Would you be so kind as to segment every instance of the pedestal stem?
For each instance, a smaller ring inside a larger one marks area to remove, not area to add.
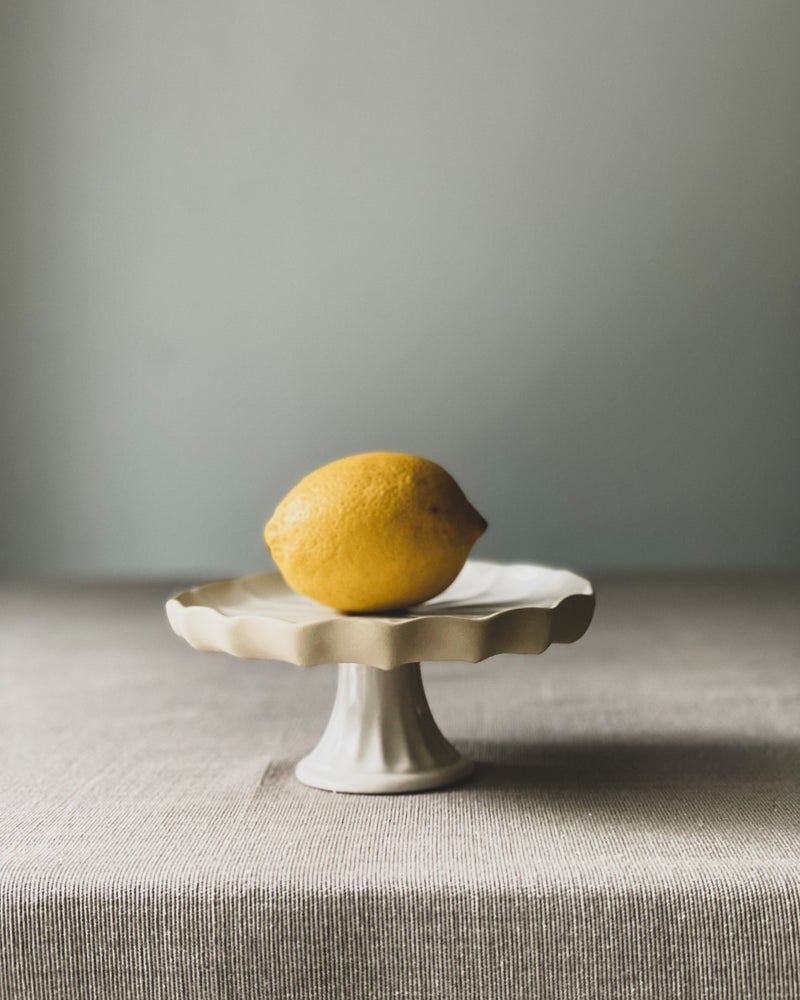
[[[305,784],[329,790],[359,793],[391,793],[426,789],[453,783],[472,772],[472,762],[462,757],[440,732],[431,714],[423,687],[419,663],[411,663],[389,670],[353,663],[339,664],[338,685],[333,709],[325,731],[316,748],[297,765],[296,776]]]

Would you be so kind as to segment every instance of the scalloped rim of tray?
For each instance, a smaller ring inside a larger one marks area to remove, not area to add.
[[[357,661],[387,670],[411,662],[438,660],[477,662],[500,653],[542,654],[551,643],[569,643],[581,638],[592,620],[595,602],[591,582],[567,570],[529,564],[468,560],[455,582],[435,599],[394,614],[342,614],[292,591],[278,572],[257,574],[204,584],[174,595],[165,606],[172,629],[196,649],[227,653],[241,658],[282,660],[301,666]]]

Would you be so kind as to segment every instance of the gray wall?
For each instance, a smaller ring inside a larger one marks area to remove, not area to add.
[[[3,5],[3,409],[2,558],[4,574],[233,574],[270,566],[259,533],[274,504],[306,471],[343,454],[378,448],[426,454],[448,467],[492,525],[475,554],[594,568],[800,568],[797,507],[800,490],[800,135],[800,5],[744,0],[594,2],[241,0],[191,3],[21,0]]]

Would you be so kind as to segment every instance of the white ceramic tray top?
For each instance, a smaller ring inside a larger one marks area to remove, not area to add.
[[[569,571],[528,564],[504,564],[469,559],[456,581],[436,598],[393,615],[379,614],[344,615],[292,591],[278,573],[265,573],[206,584],[178,594],[166,604],[167,615],[174,631],[198,650],[225,652],[243,658],[276,659],[304,666],[332,663],[361,663],[385,669],[419,661],[450,660],[477,662],[498,653],[541,653],[552,643],[575,642],[588,628],[594,609],[594,594],[589,581]]]

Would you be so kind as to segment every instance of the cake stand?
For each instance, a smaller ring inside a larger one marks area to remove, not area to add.
[[[586,632],[594,611],[594,595],[590,582],[568,571],[527,564],[501,564],[471,559],[451,586],[432,601],[391,614],[341,614],[291,591],[278,573],[266,573],[206,584],[176,595],[167,602],[166,611],[173,630],[198,650],[228,653],[238,657],[286,661],[300,666],[339,663],[338,686],[330,719],[317,747],[296,766],[296,777],[305,784],[332,791],[377,794],[415,791],[448,785],[466,777],[474,768],[441,734],[427,704],[419,662],[435,660],[477,662],[499,653],[539,654],[552,643],[572,643]]]

